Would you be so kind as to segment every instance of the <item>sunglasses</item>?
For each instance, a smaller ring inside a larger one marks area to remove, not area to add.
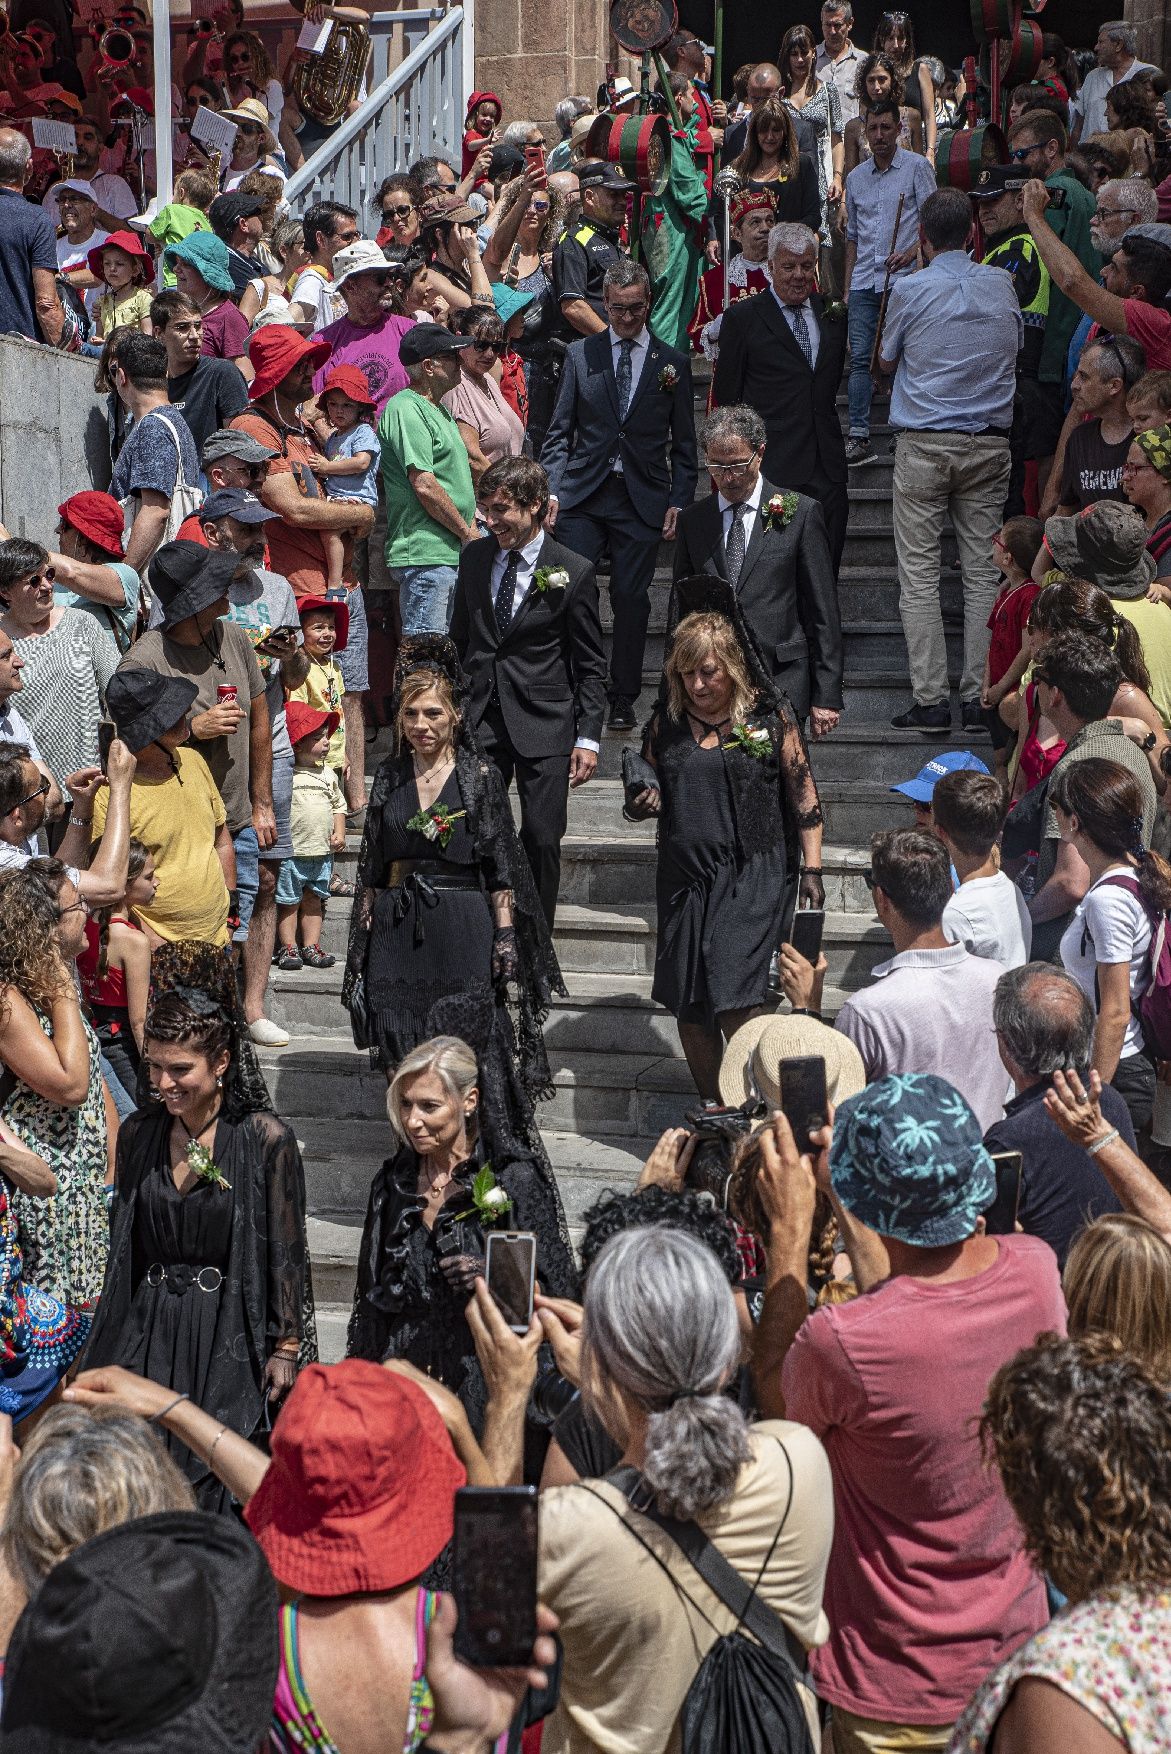
[[[41,783],[34,792],[20,799],[14,808],[20,808],[29,803],[48,794],[51,784],[48,778],[42,778]]]
[[[508,350],[508,341],[485,341],[473,339],[472,345],[474,350],[485,353],[493,353],[502,358]]]
[[[21,582],[30,588],[38,586],[43,582],[51,583],[55,578],[55,570],[51,565],[42,570],[30,575]]]
[[[229,57],[228,66],[247,66],[251,65],[251,54],[245,51],[243,54],[236,54]]]
[[[406,218],[415,211],[414,205],[409,203],[404,205],[384,206],[381,210],[383,220],[388,222],[394,219]]]
[[[1040,142],[1027,146],[1023,146],[1010,150],[1010,160],[1014,163],[1022,162],[1034,152],[1041,150]]]
[[[239,132],[247,136],[257,136],[261,134],[262,130],[259,124],[248,122],[242,122],[237,124]]]

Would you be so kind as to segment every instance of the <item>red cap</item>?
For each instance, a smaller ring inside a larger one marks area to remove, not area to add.
[[[490,102],[495,105],[497,112],[497,121],[502,117],[503,109],[500,98],[493,92],[489,90],[476,90],[471,93],[466,108],[464,125],[481,102]]]
[[[352,400],[372,407],[376,405],[376,399],[371,392],[366,374],[358,367],[347,364],[340,364],[329,371],[325,377],[320,394],[323,396],[332,390],[340,391]]]
[[[59,517],[106,553],[121,559],[123,555],[124,512],[119,502],[105,491],[85,490],[74,494],[58,507]]]
[[[303,622],[305,612],[315,609],[323,609],[334,612],[336,632],[335,651],[339,653],[345,649],[348,639],[350,614],[347,602],[340,599],[331,599],[321,596],[305,596],[298,599],[298,612]]]
[[[352,1359],[331,1366],[309,1365],[301,1373],[271,1434],[269,1467],[244,1514],[277,1579],[289,1589],[320,1597],[382,1592],[401,1588],[424,1572],[452,1538],[455,1492],[467,1479],[438,1413],[423,1390],[397,1373],[370,1362]]]
[[[340,713],[313,707],[302,701],[288,700],[285,709],[286,727],[290,741],[294,745],[302,739],[316,734],[326,724],[332,737],[340,722]]]
[[[776,202],[773,193],[767,189],[748,189],[732,196],[730,203],[730,217],[732,223],[739,224],[751,211],[764,211],[775,213]]]
[[[87,262],[90,272],[100,279],[102,277],[101,260],[102,252],[109,248],[117,248],[134,258],[144,261],[153,272],[153,259],[143,246],[141,241],[133,232],[121,230],[111,234],[99,245],[90,250],[87,255]]]
[[[255,401],[270,393],[307,355],[314,371],[324,364],[332,350],[330,342],[310,340],[289,325],[274,323],[263,327],[252,333],[247,350],[256,375],[250,388],[250,399]]]

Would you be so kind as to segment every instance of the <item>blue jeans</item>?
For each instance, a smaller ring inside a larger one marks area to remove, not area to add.
[[[875,289],[859,289],[850,293],[848,304],[848,338],[850,365],[848,383],[849,436],[853,438],[867,438],[869,434],[872,387],[870,365],[882,295]]]
[[[410,635],[426,632],[446,633],[450,622],[457,569],[453,566],[427,566],[399,567],[392,570],[400,590],[400,611],[403,635]]]
[[[236,863],[237,891],[240,924],[233,934],[233,942],[241,944],[246,942],[259,885],[259,846],[255,830],[250,824],[232,837]]]
[[[120,1120],[125,1119],[135,1111],[136,1104],[133,1092],[127,1091],[116,1075],[104,1053],[101,1056],[101,1068],[104,1081],[109,1091]]]

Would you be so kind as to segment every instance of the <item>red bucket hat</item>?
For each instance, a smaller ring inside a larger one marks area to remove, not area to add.
[[[101,279],[101,257],[104,250],[115,247],[123,251],[134,259],[144,261],[153,272],[153,259],[143,246],[139,238],[131,231],[121,230],[111,234],[100,244],[91,249],[87,255],[87,264],[91,273]]]
[[[58,514],[61,519],[108,554],[121,559],[123,555],[124,512],[119,502],[105,491],[85,490],[72,495],[58,507]]]
[[[308,356],[314,371],[324,364],[332,351],[330,343],[324,341],[312,342],[287,324],[271,323],[257,330],[249,340],[248,353],[255,375],[250,391],[250,400],[258,400],[276,388],[303,358]]]
[[[348,639],[350,613],[347,603],[339,599],[331,599],[321,596],[305,596],[298,600],[298,612],[302,622],[306,612],[313,609],[323,609],[334,612],[336,632],[335,651],[339,653],[345,649]]]
[[[326,725],[332,737],[340,722],[340,713],[312,707],[305,702],[290,700],[285,705],[286,728],[290,741],[294,745],[303,738],[313,735]]]
[[[325,377],[320,394],[323,396],[332,390],[340,391],[352,400],[373,407],[377,401],[371,392],[366,374],[358,367],[342,363],[330,370]]]
[[[367,1361],[353,1359],[329,1366],[311,1365],[301,1372],[272,1432],[270,1468],[245,1510],[245,1519],[278,1579],[287,1588],[312,1595],[331,1596],[391,1591],[420,1576],[450,1541],[454,1525],[454,1493],[467,1480],[439,1414],[423,1391],[397,1374]]]

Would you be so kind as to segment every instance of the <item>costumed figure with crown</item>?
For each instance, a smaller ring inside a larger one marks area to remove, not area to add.
[[[730,304],[768,289],[771,283],[766,260],[768,237],[775,216],[775,202],[773,192],[766,188],[750,188],[732,196],[730,202],[731,238],[739,247],[727,265],[727,300]],[[698,300],[688,331],[693,349],[714,362],[717,355],[719,332],[725,305],[725,270],[722,264],[708,269],[700,278]]]
[[[718,1099],[718,1073],[724,1043],[740,1025],[768,1006],[770,961],[782,937],[789,878],[801,864],[798,901],[813,908],[825,905],[821,868],[822,812],[802,733],[786,697],[776,692],[730,587],[724,581],[700,574],[676,582],[679,617],[666,658],[660,699],[644,732],[641,756],[629,750],[623,758],[628,815],[658,818],[657,947],[652,997],[675,1015],[690,1070],[702,1097]]]

